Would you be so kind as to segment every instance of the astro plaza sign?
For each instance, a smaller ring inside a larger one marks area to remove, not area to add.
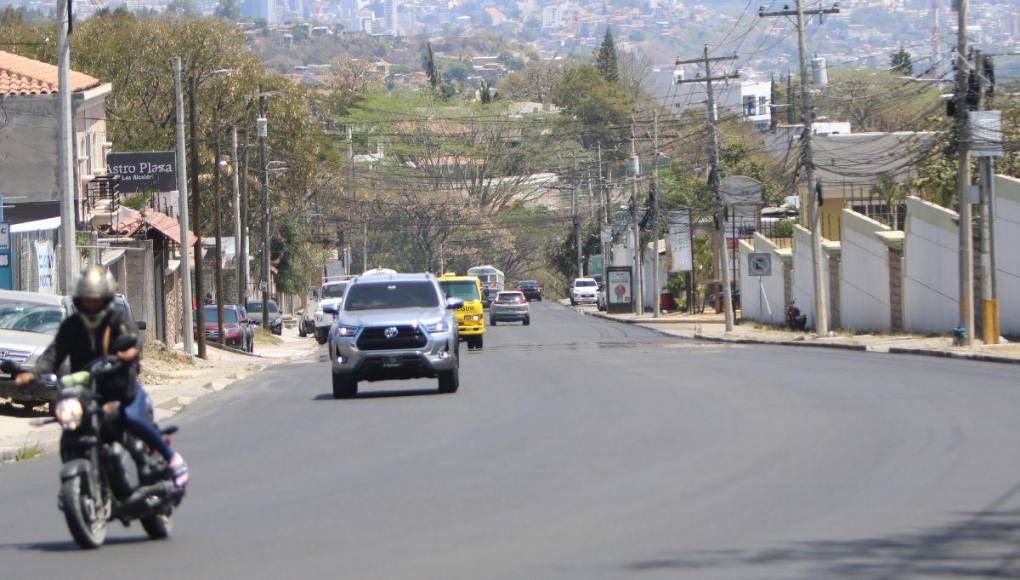
[[[177,190],[176,179],[176,155],[172,150],[163,152],[140,152],[108,153],[107,158],[107,168],[108,174],[121,176],[118,182],[118,192],[123,193],[129,193],[145,191],[152,192],[165,192]]]

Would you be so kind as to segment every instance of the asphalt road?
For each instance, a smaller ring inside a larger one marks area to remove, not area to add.
[[[532,325],[491,328],[484,352],[465,354],[460,393],[436,396],[434,381],[373,383],[358,400],[333,401],[325,361],[285,365],[195,404],[176,419],[182,430],[175,443],[191,462],[193,481],[169,542],[146,542],[140,527],[113,526],[109,546],[87,554],[74,548],[56,506],[58,462],[53,457],[0,468],[0,575],[4,578],[465,578],[948,578],[1020,575],[1020,373],[1015,367],[911,357],[801,348],[704,345],[663,337],[645,329],[588,318],[552,303],[535,304]]]

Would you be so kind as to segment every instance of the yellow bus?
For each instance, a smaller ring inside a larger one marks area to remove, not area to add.
[[[485,326],[484,317],[484,308],[482,300],[482,288],[480,280],[474,276],[461,276],[451,273],[446,273],[439,277],[438,281],[446,296],[458,298],[464,300],[464,305],[456,311],[460,340],[466,341],[469,349],[483,349]]]

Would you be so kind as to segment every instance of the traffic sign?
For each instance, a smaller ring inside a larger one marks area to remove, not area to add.
[[[765,252],[760,253],[750,253],[748,256],[748,272],[749,276],[755,276],[764,277],[771,276],[772,268],[771,253]]]

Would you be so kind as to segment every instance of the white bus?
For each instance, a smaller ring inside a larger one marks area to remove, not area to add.
[[[491,265],[485,265],[469,268],[466,275],[479,277],[483,290],[483,302],[487,305],[491,303],[494,298],[499,292],[504,290],[505,281],[503,272]]]

